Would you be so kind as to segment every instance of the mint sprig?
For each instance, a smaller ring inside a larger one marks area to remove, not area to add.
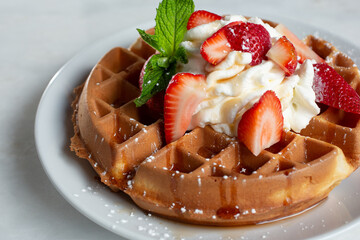
[[[145,73],[143,78],[142,91],[141,95],[134,101],[137,107],[141,106],[146,103],[149,99],[157,93],[165,89],[172,77],[175,73],[176,68],[176,64],[169,64],[167,68],[159,66],[163,63],[163,57],[159,54],[153,56],[148,62],[145,69]],[[161,62],[161,64],[158,63]]]
[[[143,79],[142,91],[141,96],[134,100],[137,107],[138,107],[144,104],[153,96],[157,93],[165,89],[173,75],[176,73],[176,66],[177,62],[187,63],[187,57],[185,49],[180,44],[182,41],[187,30],[187,22],[194,9],[194,4],[193,0],[163,0],[159,5],[155,20],[156,23],[154,35],[147,34],[144,30],[137,29],[142,39],[155,49],[159,51],[159,54],[153,55],[146,65],[145,72]]]

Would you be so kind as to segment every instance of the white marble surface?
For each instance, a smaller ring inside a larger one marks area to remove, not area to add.
[[[158,1],[138,0],[32,0],[1,0],[0,5],[0,95],[3,99],[0,103],[0,227],[0,239],[119,239],[119,237],[95,224],[79,213],[68,204],[53,187],[42,169],[35,147],[33,129],[36,109],[42,93],[51,78],[62,65],[81,49],[103,37],[130,26],[136,26],[147,21],[152,21]],[[197,9],[205,9],[220,13],[239,13],[264,17],[277,15],[309,24],[331,32],[351,42],[360,48],[360,28],[360,0],[304,0],[300,1],[258,0],[247,1],[241,0],[222,0],[221,9],[215,7],[219,1],[211,0],[195,0]],[[360,226],[355,226],[339,236],[335,239],[356,239],[360,234]]]

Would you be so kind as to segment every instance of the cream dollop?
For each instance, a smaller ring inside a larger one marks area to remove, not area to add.
[[[294,75],[288,78],[288,81],[294,81],[293,94],[291,99],[287,107],[283,108],[284,124],[284,128],[291,129],[296,132],[300,132],[304,128],[307,126],[312,117],[320,113],[320,109],[315,102],[315,93],[312,88],[314,76],[314,71],[312,62],[310,60],[306,60],[296,71]]]
[[[318,114],[321,111],[315,102],[315,94],[312,88],[314,73],[313,67],[311,61],[306,61],[302,64],[298,64],[297,68],[294,74],[289,77],[285,77],[284,71],[274,62],[270,60],[264,60],[261,64],[254,66],[248,65],[252,60],[251,54],[239,51],[232,51],[228,55],[222,62],[215,66],[208,63],[201,57],[200,48],[203,42],[222,27],[231,22],[238,21],[250,22],[263,25],[270,35],[272,43],[282,36],[282,35],[269,25],[265,23],[259,18],[253,18],[247,19],[242,16],[236,15],[225,16],[223,20],[219,20],[190,29],[186,35],[182,45],[188,52],[189,64],[181,64],[177,67],[179,71],[205,74],[207,84],[206,97],[198,106],[193,116],[190,128],[197,126],[204,127],[206,124],[212,126],[216,131],[225,133],[230,136],[237,136],[237,126],[244,112],[253,106],[267,90],[271,90],[275,92],[281,103],[284,119],[284,128],[293,130],[297,132],[306,127],[312,117]]]

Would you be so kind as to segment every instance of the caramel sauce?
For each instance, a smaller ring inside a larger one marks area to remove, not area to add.
[[[170,165],[174,166],[173,165],[172,163],[171,165],[171,152],[169,149],[166,153],[166,166],[169,170],[170,169]]]
[[[285,206],[289,206],[292,202],[292,200],[288,197],[287,196],[285,200],[284,198],[283,205]]]
[[[167,151],[166,154],[166,166],[170,171],[174,171],[178,170],[178,169],[172,158],[172,153],[173,149],[172,151],[171,149]]]
[[[237,203],[237,188],[236,181],[233,180],[228,178],[229,179],[223,179],[223,177],[220,181],[219,186],[219,192],[221,204],[223,207],[219,208],[216,213],[217,217],[221,218],[222,219],[230,219],[235,218],[235,216],[240,214],[240,210],[236,207]],[[230,191],[230,202],[226,197],[226,188],[225,181],[229,184],[231,184]]]
[[[182,215],[181,210],[180,210],[183,206],[178,195],[177,188],[177,182],[179,178],[179,175],[177,174],[173,175],[175,176],[171,175],[170,182],[170,187],[173,198],[173,201],[171,206],[170,207],[174,209],[177,215]]]
[[[231,182],[231,204],[232,206],[236,206],[238,201],[237,200],[237,186],[235,181],[233,180],[229,181]]]
[[[222,207],[223,206],[227,205],[226,198],[226,186],[224,186],[224,180],[223,177],[220,181],[219,186],[219,194]]]
[[[222,219],[230,219],[235,218],[236,215],[240,214],[240,210],[234,207],[230,206],[224,206],[226,207],[219,208],[216,213],[217,217],[221,218]]]
[[[115,185],[116,186],[118,182],[114,179],[116,178],[110,178],[109,180],[111,185]]]
[[[330,143],[333,143],[333,141],[335,138],[336,126],[331,124],[328,124],[326,136],[326,140],[324,140]]]
[[[173,199],[172,205],[169,207],[173,208],[178,215],[182,215],[181,209],[183,206],[180,200],[179,194],[177,190],[178,186],[178,182],[180,177],[180,174],[171,174],[170,177],[170,189]],[[174,172],[178,169],[179,160],[182,164],[182,155],[176,152],[175,161],[172,161],[172,151],[175,151],[171,149],[166,153],[167,168],[168,167],[170,167],[170,164]]]
[[[292,184],[292,180],[291,175],[288,174],[291,172],[287,171],[286,170],[284,174],[287,181],[287,187],[285,188],[290,189],[291,189]],[[292,203],[291,192],[287,192],[286,198],[285,198],[283,202],[283,206],[290,206]]]
[[[114,118],[113,123],[114,121],[113,128],[112,140],[111,142],[117,143],[121,143],[123,140],[120,135],[119,132],[119,119],[117,114],[113,114]]]

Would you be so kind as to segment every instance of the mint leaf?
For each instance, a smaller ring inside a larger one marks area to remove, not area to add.
[[[184,63],[188,62],[186,51],[180,44],[182,41],[187,30],[186,26],[189,18],[194,10],[194,5],[193,0],[163,0],[159,5],[157,10],[155,31],[154,35],[147,34],[144,30],[138,29],[137,30],[144,41],[161,53],[159,54],[153,55],[145,67],[145,73],[143,78],[142,93],[135,101],[136,106],[138,107],[144,104],[153,96],[157,93],[166,89],[171,78],[176,72],[176,67],[177,61]]]
[[[160,49],[158,49],[160,52],[168,56],[173,56],[175,53],[179,45],[182,41],[185,33],[187,30],[186,26],[190,16],[194,10],[194,5],[193,0],[164,0],[159,4],[155,21],[156,21],[155,33],[157,37],[157,42]]]
[[[147,43],[152,47],[157,50],[160,51],[159,48],[156,38],[156,36],[154,35],[149,34],[144,31],[145,30],[137,29],[138,32],[143,40]]]
[[[188,62],[188,60],[185,48],[181,46],[179,46],[179,47],[176,51],[175,56],[176,60],[177,60],[185,64],[189,63]]]
[[[153,55],[146,65],[145,72],[143,79],[142,92],[140,96],[134,101],[137,107],[138,107],[144,104],[153,96],[157,93],[167,88],[167,86],[170,80],[175,73],[176,67],[176,62],[174,62],[166,68],[161,67],[158,63],[161,62],[163,57],[159,54],[157,55]]]
[[[164,68],[168,68],[170,65],[170,61],[169,57],[160,57],[157,61],[157,65],[160,67]]]

